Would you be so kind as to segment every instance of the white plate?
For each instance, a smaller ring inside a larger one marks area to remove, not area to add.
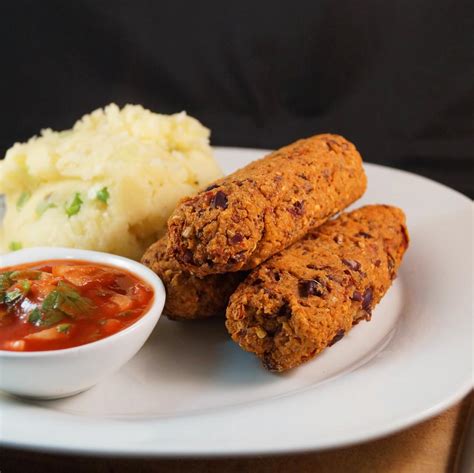
[[[253,356],[242,351],[227,337],[222,320],[188,324],[161,320],[151,338],[137,356],[116,374],[89,391],[65,400],[31,403],[0,394],[0,435],[2,444],[16,447],[95,454],[170,456],[228,455],[294,452],[340,446],[385,435],[436,414],[461,398],[473,386],[472,351],[472,203],[466,197],[437,183],[409,173],[370,164],[366,166],[370,186],[363,199],[355,204],[384,203],[397,205],[406,210],[412,241],[394,285],[375,311],[371,323],[360,323],[340,342],[309,363],[282,376],[265,372]],[[261,156],[263,151],[219,148],[216,156],[227,173]]]

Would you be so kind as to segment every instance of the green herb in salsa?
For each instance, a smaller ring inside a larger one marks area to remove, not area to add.
[[[24,295],[28,294],[31,288],[31,284],[28,280],[24,279],[26,280],[21,280],[19,283],[21,287],[22,291]]]
[[[3,291],[3,295],[1,297],[0,302],[7,304],[14,304],[20,300],[27,295],[31,288],[31,283],[27,280],[23,280],[18,283],[20,287],[15,287],[11,290]]]
[[[7,289],[13,284],[11,276],[14,272],[12,271],[7,271],[9,272],[0,273],[0,291],[4,291]]]
[[[47,327],[51,326],[63,320],[65,316],[65,314],[59,310],[53,309],[46,311],[40,311],[40,317],[34,324],[34,325],[42,327],[44,326]]]
[[[58,333],[65,333],[65,334],[69,333],[70,330],[72,326],[72,324],[64,323],[65,324],[60,324],[56,326],[56,329]]]
[[[0,304],[4,302],[6,294],[6,291],[10,288],[13,283],[11,276],[12,272],[11,271],[9,272],[5,272],[0,274]]]
[[[23,297],[23,293],[20,289],[16,288],[15,290],[9,291],[6,292],[4,298],[4,303],[9,304],[13,304]]]
[[[59,292],[56,290],[52,290],[47,296],[44,300],[41,306],[40,315],[38,319],[34,316],[35,319],[34,324],[38,326],[49,326],[62,320],[66,315],[65,313],[60,310],[60,306],[62,301]]]
[[[41,312],[36,306],[30,313],[28,317],[28,322],[32,324],[33,325],[41,325]]]
[[[80,315],[86,315],[94,306],[89,299],[80,295],[77,291],[67,284],[61,281],[58,284],[56,289],[52,290],[44,300],[41,309],[43,315],[41,320],[46,320],[49,325],[51,319],[56,320],[61,315],[60,321],[65,316],[74,318]]]

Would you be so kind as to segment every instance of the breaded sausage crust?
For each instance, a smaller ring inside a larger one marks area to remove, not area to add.
[[[252,272],[231,297],[226,314],[226,326],[234,341],[246,350],[255,353],[269,370],[282,371],[295,367],[310,359],[327,347],[340,340],[351,327],[362,319],[369,320],[373,309],[389,288],[408,244],[408,235],[403,212],[398,208],[373,204],[354,211],[325,224],[313,233],[270,259]]]
[[[294,242],[360,197],[365,191],[366,181],[361,158],[354,145],[338,135],[324,134],[301,140],[272,153],[265,157],[218,181],[199,194],[182,200],[168,221],[169,237],[169,249],[183,268],[200,276],[251,269]]]
[[[166,253],[167,238],[166,236],[149,247],[142,259],[142,263],[147,266],[161,278],[166,288],[167,295],[164,312],[172,320],[186,320],[206,318],[217,315],[223,315],[229,298],[238,285],[245,277],[246,273],[233,273],[218,275],[212,275],[201,279],[182,270],[175,260]]]

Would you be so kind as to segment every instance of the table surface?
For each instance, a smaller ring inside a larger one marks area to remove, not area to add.
[[[474,396],[472,392],[459,403],[438,416],[403,431],[384,438],[350,447],[315,453],[266,457],[184,460],[130,459],[98,458],[48,454],[3,448],[0,452],[0,473],[54,473],[58,472],[79,473],[109,473],[122,472],[126,473],[179,472],[193,473],[210,472],[241,473],[245,472],[260,473],[280,473],[291,471],[319,473],[359,472],[364,473],[455,473],[458,453],[473,405]]]

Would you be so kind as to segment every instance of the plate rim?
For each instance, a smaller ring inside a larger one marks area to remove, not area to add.
[[[138,451],[127,451],[110,448],[97,449],[70,447],[62,445],[58,446],[52,446],[46,443],[29,444],[21,444],[0,439],[0,447],[34,452],[80,456],[106,457],[140,459],[138,458],[173,459],[183,458],[187,459],[222,458],[230,457],[235,458],[243,458],[255,456],[274,456],[311,453],[348,447],[386,437],[428,420],[443,412],[467,396],[473,389],[473,384],[467,380],[466,385],[462,387],[446,401],[428,409],[414,413],[410,419],[395,421],[385,429],[369,429],[361,436],[339,442],[334,442],[319,446],[304,446],[285,449],[273,448],[249,450],[221,451],[214,452],[206,451],[189,451],[169,452],[152,449],[146,449]],[[264,403],[264,399],[251,403]],[[191,417],[198,414],[189,414]]]

